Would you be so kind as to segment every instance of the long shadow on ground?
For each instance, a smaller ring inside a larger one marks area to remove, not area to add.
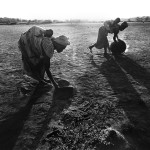
[[[138,149],[143,150],[148,150],[150,147],[150,128],[149,130],[150,122],[150,111],[141,98],[139,93],[138,93],[129,79],[127,74],[129,74],[133,78],[142,84],[150,91],[150,73],[148,72],[134,61],[127,57],[123,57],[115,59],[113,59],[113,57],[109,55],[104,55],[107,60],[100,65],[96,64],[92,55],[90,59],[92,64],[92,65],[100,70],[100,71],[106,78],[114,92],[114,93],[119,100],[119,107],[123,108],[131,124],[130,125],[124,126],[123,133],[130,140],[132,144],[137,145]]]
[[[53,94],[52,103],[50,108],[47,113],[45,120],[43,123],[43,126],[42,126],[40,131],[37,134],[36,138],[34,140],[33,144],[30,146],[32,146],[31,149],[35,149],[38,148],[38,145],[40,141],[42,142],[40,143],[43,144],[45,144],[45,142],[43,143],[43,142],[45,139],[42,141],[41,140],[41,138],[42,138],[46,130],[47,132],[48,128],[48,125],[53,117],[55,116],[52,116],[56,113],[57,115],[61,113],[64,109],[64,108],[68,108],[71,104],[71,99],[70,99],[73,95],[72,96],[72,91],[70,91],[70,94],[68,90],[69,89],[63,90],[61,89],[57,90],[59,89],[55,90]]]
[[[38,85],[33,92],[32,95],[28,101],[27,105],[18,112],[1,124],[0,127],[2,129],[0,132],[0,150],[12,150],[14,147],[23,128],[25,121],[27,120],[33,106],[36,102],[36,100],[40,98],[42,95],[51,90],[52,89],[46,88],[40,88]],[[56,90],[53,95],[52,102],[51,106],[47,113],[44,121],[42,126],[37,133],[36,137],[31,145],[28,145],[27,148],[32,149],[36,149],[36,148],[38,145],[40,140],[45,132],[47,128],[48,123],[50,122],[51,118],[54,113],[59,113],[65,108],[71,104],[70,97],[72,96],[70,92],[68,95],[68,91],[61,91],[62,89],[58,90]]]
[[[150,94],[150,72],[147,71],[146,68],[144,68],[130,58],[124,55],[121,55],[123,56],[117,59],[116,60],[116,61],[120,66],[122,68],[129,74],[135,79],[133,80],[135,80],[141,84],[146,87]]]
[[[33,105],[39,97],[43,95],[46,91],[47,90],[42,90],[38,87],[40,86],[36,86],[36,87],[32,92],[31,96],[28,101],[28,102],[24,108],[20,108],[22,109],[18,112],[14,114],[7,119],[1,123],[0,128],[0,149],[3,150],[12,150],[15,145],[16,141],[22,130],[24,125],[24,123],[27,119],[29,115]]]

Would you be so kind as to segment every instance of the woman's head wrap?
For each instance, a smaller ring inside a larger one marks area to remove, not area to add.
[[[125,21],[120,25],[120,29],[119,27],[120,31],[122,31],[126,28],[128,27],[128,23]]]
[[[68,40],[69,38],[65,37],[67,36],[62,35],[61,36],[54,38],[54,41],[59,44],[65,46],[70,45],[70,42]]]

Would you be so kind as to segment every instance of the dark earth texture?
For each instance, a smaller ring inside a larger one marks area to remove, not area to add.
[[[106,56],[103,49],[100,50],[93,48],[93,54],[88,50],[87,47],[96,41],[99,27],[103,24],[100,23],[78,24],[57,24],[41,25],[45,28],[51,28],[54,32],[54,36],[64,35],[68,36],[71,44],[61,53],[55,53],[51,61],[51,70],[54,77],[62,89],[56,91],[52,85],[43,86],[39,86],[36,81],[26,76],[22,69],[21,54],[17,47],[17,43],[21,33],[29,29],[33,25],[11,25],[7,26],[3,25],[0,26],[0,150],[150,150],[150,31],[150,23],[129,23],[129,27],[123,31],[119,33],[119,38],[124,41],[127,45],[125,53],[114,58],[110,51]],[[111,44],[113,35],[109,34],[108,38]],[[74,88],[63,88],[65,86]]]

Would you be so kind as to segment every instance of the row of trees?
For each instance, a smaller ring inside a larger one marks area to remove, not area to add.
[[[65,23],[63,22],[68,23],[72,23],[87,22],[94,22],[92,21],[85,20],[75,19],[67,20],[63,21],[59,20],[36,20],[38,19],[32,20],[21,19],[15,18],[10,18],[4,17],[6,18],[0,18],[0,22],[1,26],[3,24],[11,25],[16,24],[43,24],[58,23]]]
[[[132,21],[137,22],[150,22],[150,17],[148,16],[145,16],[141,17],[130,18],[126,21],[130,22],[134,22]]]
[[[55,21],[56,23],[56,20],[52,21],[53,20],[36,20],[38,19],[32,20],[21,19],[15,18],[11,18],[3,17],[5,18],[0,18],[0,24],[5,24],[9,25],[16,24],[35,24],[33,23],[38,24],[39,23],[40,24],[45,23],[43,24],[49,23],[53,23]]]
[[[3,17],[5,18],[0,18],[0,24],[5,24],[9,25],[16,24],[43,24],[58,23],[67,22],[71,23],[84,22],[90,22],[92,21],[84,20],[78,20],[80,19],[72,20],[61,21],[59,20],[36,20],[38,19],[32,20],[21,19],[15,18],[11,18]],[[150,22],[150,16],[145,16],[141,17],[137,17],[133,18],[125,19],[126,20],[129,22]]]

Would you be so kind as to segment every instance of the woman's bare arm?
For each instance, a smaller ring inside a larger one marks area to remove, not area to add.
[[[52,74],[50,70],[50,59],[46,59],[45,62],[45,67],[47,75],[52,82],[56,89],[57,87],[58,89],[58,84],[57,83],[54,79]]]

